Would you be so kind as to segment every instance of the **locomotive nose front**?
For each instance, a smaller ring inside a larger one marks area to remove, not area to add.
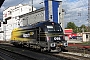
[[[45,37],[47,41],[48,45],[47,43],[48,49],[53,50],[57,50],[61,49],[61,48],[66,46],[68,44],[65,42],[62,26],[61,28],[60,24],[52,22],[50,23],[45,25],[45,30],[46,34],[45,32]]]
[[[49,49],[55,51],[60,51],[66,47],[68,46],[67,40],[66,42],[63,35],[54,36],[56,35],[50,37],[48,35],[47,40],[47,41],[49,45],[48,46]]]

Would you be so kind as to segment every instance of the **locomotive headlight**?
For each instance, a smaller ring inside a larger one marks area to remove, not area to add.
[[[66,42],[65,41],[64,46],[68,46],[68,43]]]
[[[60,45],[62,46],[64,44],[61,43]]]
[[[57,45],[55,43],[51,43],[51,47],[55,47]]]

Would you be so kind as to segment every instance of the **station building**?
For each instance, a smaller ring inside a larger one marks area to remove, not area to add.
[[[3,29],[4,27],[3,32],[4,30],[3,36],[3,40],[8,41],[9,41],[11,37],[11,33],[14,28],[19,28],[17,27],[29,25],[37,22],[48,20],[53,21],[57,23],[60,23],[64,30],[64,23],[63,18],[64,10],[62,8],[62,1],[47,0],[44,1],[45,7],[43,7],[39,9],[35,10],[37,9],[33,7],[33,10],[31,6],[27,5],[20,4],[16,6],[13,6],[8,8],[3,11],[3,20],[4,22]]]
[[[3,35],[4,37],[3,32],[4,34],[3,25],[3,20],[0,20],[0,41],[3,41]]]
[[[4,30],[3,28],[4,32],[3,37],[4,35],[3,40],[10,40],[11,35],[11,31],[15,28],[19,27],[18,22],[19,24],[17,16],[19,16],[27,13],[32,12],[32,6],[30,6],[26,4],[20,4],[16,6],[9,7],[3,11],[3,16],[4,26],[3,24]],[[35,11],[37,9],[33,7],[33,11]]]

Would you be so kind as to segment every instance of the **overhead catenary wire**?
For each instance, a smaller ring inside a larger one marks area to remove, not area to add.
[[[22,0],[22,1],[17,4],[21,4],[23,2],[27,0]]]
[[[71,0],[63,0],[63,4],[67,8],[65,9],[66,11],[65,12],[67,13],[65,14],[65,19],[64,18],[65,22],[69,19],[69,21],[73,21],[73,19],[79,21],[80,20],[81,21],[82,19],[84,20],[87,20],[87,16],[88,15],[86,11],[86,14],[83,12],[86,10],[88,11],[88,8],[87,7],[88,7],[88,5],[87,2],[88,0],[85,0],[86,1],[86,3],[85,2],[83,2],[84,0],[74,0],[74,1],[71,1]],[[74,4],[75,1],[78,4],[79,3],[81,4],[81,6],[78,5],[76,6],[76,4],[74,6],[72,5],[72,7],[69,6],[69,5]],[[85,19],[82,18],[85,17]],[[76,22],[79,23],[79,22]],[[69,8],[69,7],[71,7]],[[84,9],[86,9],[84,10]],[[75,11],[75,10],[77,10]],[[74,11],[72,12],[72,11]],[[67,19],[67,18],[69,18]],[[71,11],[70,11],[71,10]],[[66,20],[65,19],[66,19]],[[82,21],[83,22],[83,21]]]

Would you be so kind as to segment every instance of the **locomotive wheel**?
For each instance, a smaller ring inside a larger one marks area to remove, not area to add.
[[[40,50],[41,52],[45,52],[47,50],[43,47],[41,47]]]
[[[47,51],[47,52],[51,52],[51,49],[50,49],[48,50]]]
[[[42,48],[39,49],[41,50],[39,51],[44,52],[44,49]]]
[[[58,52],[61,52],[62,50],[62,48],[60,48],[59,47]]]
[[[43,52],[43,49],[41,47],[40,51]]]

